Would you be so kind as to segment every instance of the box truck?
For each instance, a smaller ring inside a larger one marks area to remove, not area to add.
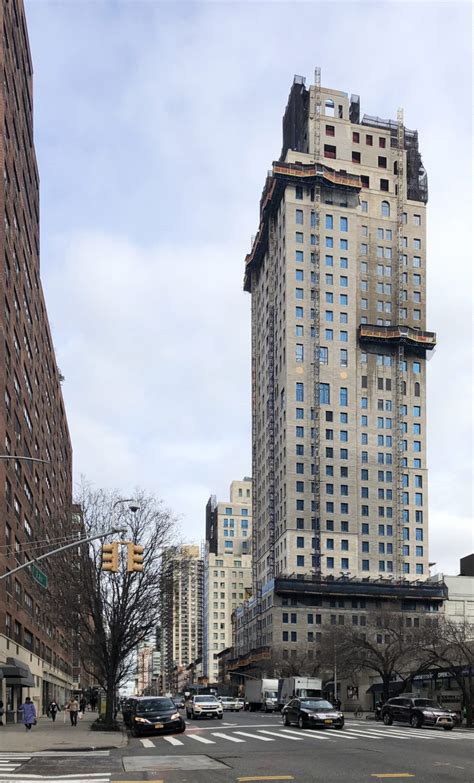
[[[264,710],[266,712],[272,712],[277,709],[278,679],[253,679],[247,678],[245,684],[245,700],[250,711]]]
[[[320,678],[308,677],[291,677],[287,678],[280,678],[278,682],[278,709],[280,709],[293,698],[301,698],[320,697],[322,694],[322,681]]]

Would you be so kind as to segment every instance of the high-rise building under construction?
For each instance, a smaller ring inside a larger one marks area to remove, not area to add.
[[[426,331],[426,227],[427,179],[418,148],[418,133],[405,127],[401,110],[394,121],[360,114],[359,97],[322,87],[317,69],[314,84],[307,89],[304,78],[295,76],[283,121],[283,150],[267,176],[260,204],[260,226],[245,264],[244,288],[252,297],[252,359],[253,517],[254,596],[262,596],[274,577],[306,576],[422,580],[428,576],[428,498],[426,452],[426,355],[435,345],[435,334]]]

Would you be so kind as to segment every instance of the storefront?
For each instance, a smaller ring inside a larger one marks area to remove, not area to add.
[[[8,657],[5,664],[2,664],[1,671],[5,686],[5,702],[4,707],[5,713],[4,718],[6,723],[12,723],[22,718],[18,711],[19,707],[29,693],[28,689],[35,686],[35,681],[28,665],[14,658]]]

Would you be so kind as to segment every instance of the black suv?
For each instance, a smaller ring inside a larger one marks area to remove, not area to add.
[[[391,725],[393,721],[408,723],[414,728],[420,728],[425,725],[436,726],[440,726],[446,730],[452,730],[455,724],[454,715],[450,710],[446,710],[432,699],[404,696],[390,699],[382,706],[381,717],[385,725]]]
[[[134,699],[130,707],[128,722],[130,728],[133,736],[145,733],[163,733],[170,731],[181,733],[185,731],[185,721],[181,716],[174,702],[169,697],[140,697]]]

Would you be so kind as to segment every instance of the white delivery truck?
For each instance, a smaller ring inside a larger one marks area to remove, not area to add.
[[[264,710],[266,712],[274,712],[277,708],[278,679],[253,679],[247,678],[245,684],[245,700],[250,711]]]
[[[279,710],[293,698],[303,698],[320,697],[322,694],[322,681],[320,678],[308,677],[291,677],[287,678],[280,678],[278,682],[278,708]]]

